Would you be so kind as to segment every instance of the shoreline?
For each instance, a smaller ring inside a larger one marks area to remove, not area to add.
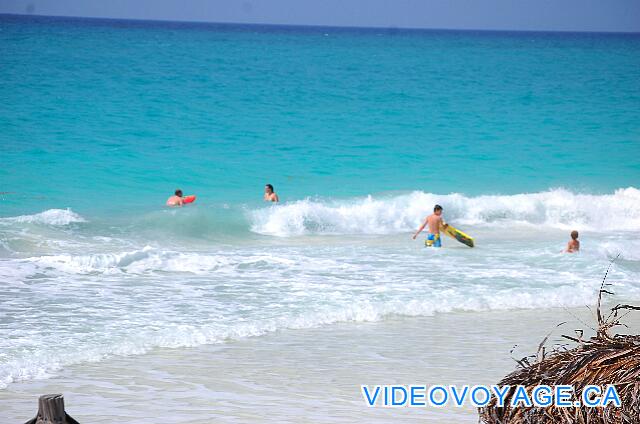
[[[545,334],[562,321],[570,321],[555,332],[548,343],[554,343],[563,334],[571,334],[574,328],[585,328],[576,318],[592,323],[587,308],[549,309],[451,313],[425,317],[395,317],[381,321],[364,323],[340,323],[309,329],[283,330],[261,336],[192,348],[156,349],[142,356],[114,357],[100,362],[79,364],[64,369],[50,379],[11,383],[6,389],[0,390],[0,404],[8,405],[0,415],[10,422],[30,419],[40,393],[59,392],[65,395],[68,413],[81,422],[113,422],[115,418],[131,423],[171,418],[169,422],[180,424],[215,418],[216,422],[298,422],[307,418],[317,422],[386,422],[390,420],[442,422],[477,422],[477,414],[474,408],[367,408],[359,390],[359,384],[493,384],[517,367],[509,352],[517,343],[516,358],[533,353]],[[629,333],[640,329],[640,317],[629,316]]]

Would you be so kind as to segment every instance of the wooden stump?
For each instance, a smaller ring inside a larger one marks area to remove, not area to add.
[[[64,399],[62,394],[51,394],[47,395],[44,395],[39,398],[38,407],[38,412],[36,417],[24,424],[80,424],[74,419],[67,414],[66,414],[64,406]]]

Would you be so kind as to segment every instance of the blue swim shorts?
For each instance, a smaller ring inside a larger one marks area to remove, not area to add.
[[[440,234],[428,234],[427,238],[425,241],[425,246],[428,247],[441,247],[441,243]]]

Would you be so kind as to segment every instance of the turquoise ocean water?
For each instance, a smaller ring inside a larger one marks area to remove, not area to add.
[[[287,201],[313,196],[344,197],[399,191],[421,190],[435,193],[512,194],[562,187],[587,193],[608,193],[620,187],[636,186],[640,172],[640,38],[636,35],[360,30],[350,29],[259,27],[4,17],[1,21],[0,46],[2,52],[0,128],[3,160],[1,191],[17,192],[2,199],[2,216],[67,205],[80,212],[150,210],[177,186],[200,195],[203,202],[249,203],[260,196],[264,181],[272,182]]]
[[[0,16],[0,281],[0,388],[11,390],[12,384],[52,376],[66,367],[123,355],[143,355],[157,348],[184,348],[343,322],[382,321],[391,317],[582,306],[592,302],[609,259],[621,254],[612,271],[618,301],[640,301],[640,35],[427,31],[218,25]],[[476,237],[477,248],[471,250],[448,239],[441,251],[426,250],[409,236],[437,201],[445,207],[445,218]],[[163,203],[176,187],[199,196],[195,204],[180,210],[166,210]],[[584,252],[573,256],[560,254],[572,229],[580,229]],[[274,184],[283,204],[272,207],[261,202],[266,182]],[[48,346],[50,339],[65,338],[65,348]]]

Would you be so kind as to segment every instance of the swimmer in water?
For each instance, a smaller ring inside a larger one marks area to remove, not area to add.
[[[167,206],[174,207],[179,207],[183,206],[184,203],[183,198],[183,194],[182,190],[178,189],[176,189],[173,196],[171,196],[167,199],[166,204]]]
[[[429,232],[425,244],[428,247],[441,247],[440,228],[446,229],[449,225],[443,220],[442,215],[443,208],[439,205],[435,205],[433,214],[426,217],[424,222],[413,236],[414,241],[424,228],[428,226]]]
[[[578,231],[575,230],[570,233],[571,239],[568,243],[566,248],[564,252],[567,253],[574,253],[579,252],[580,248],[580,243],[578,239],[579,235]]]
[[[276,203],[279,202],[279,198],[277,194],[274,191],[273,185],[271,184],[266,184],[265,186],[264,201],[272,202]]]

